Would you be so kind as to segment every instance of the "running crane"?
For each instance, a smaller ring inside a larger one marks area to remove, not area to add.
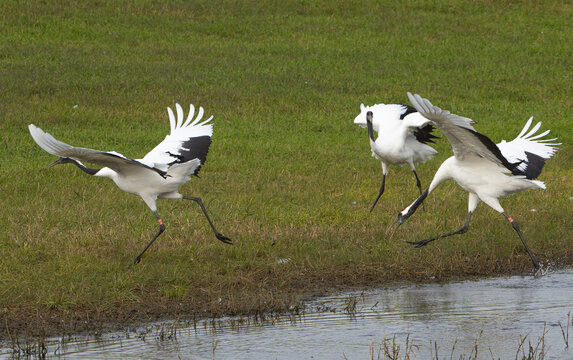
[[[419,96],[408,93],[408,97],[416,109],[425,117],[429,119],[441,130],[451,143],[454,155],[444,161],[436,173],[428,189],[409,206],[399,212],[397,219],[391,226],[404,223],[416,210],[420,204],[438,185],[447,180],[454,180],[465,190],[469,192],[467,219],[463,227],[458,230],[431,238],[409,243],[421,248],[434,240],[468,232],[470,219],[479,202],[482,201],[505,217],[517,233],[532,261],[537,272],[542,267],[525,242],[517,221],[505,212],[498,199],[504,196],[530,189],[545,189],[544,183],[535,179],[540,175],[546,159],[550,158],[557,150],[558,143],[553,143],[556,139],[541,139],[551,131],[536,134],[541,125],[540,121],[530,130],[533,118],[529,119],[517,137],[509,142],[503,141],[496,145],[493,141],[473,128],[471,119],[458,116],[431,104],[430,101]]]
[[[413,107],[400,104],[378,104],[371,106],[360,105],[361,113],[355,118],[354,123],[362,127],[367,127],[373,157],[381,161],[383,177],[379,193],[370,210],[372,211],[384,191],[386,178],[390,165],[397,165],[408,164],[416,179],[416,184],[421,195],[422,191],[421,183],[415,168],[415,163],[424,162],[432,158],[438,152],[426,143],[433,143],[432,139],[437,137],[432,134],[434,128],[429,120],[425,118]],[[374,139],[374,131],[378,132],[378,137]]]
[[[227,244],[232,244],[232,240],[218,232],[209,217],[201,198],[184,196],[178,192],[179,187],[190,180],[190,175],[197,175],[201,167],[205,163],[211,140],[213,126],[209,123],[213,116],[200,123],[205,111],[201,106],[196,117],[193,121],[195,110],[194,106],[190,104],[190,111],[185,121],[181,105],[176,104],[177,120],[172,110],[168,108],[171,131],[162,142],[141,159],[131,159],[113,151],[109,152],[71,146],[56,139],[33,124],[29,124],[29,130],[33,138],[40,147],[49,153],[59,157],[50,167],[59,164],[71,163],[90,175],[112,179],[122,191],[140,196],[155,215],[159,225],[159,230],[139,255],[134,259],[134,264],[138,263],[145,252],[160,235],[165,230],[165,226],[157,210],[156,202],[157,198],[166,199],[185,199],[197,202],[201,208],[217,239]],[[85,166],[82,161],[99,165],[104,167],[99,169],[93,169]]]

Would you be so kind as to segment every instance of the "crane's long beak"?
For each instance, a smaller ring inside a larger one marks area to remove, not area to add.
[[[401,224],[400,220],[400,216],[398,216],[394,222],[387,228],[386,232],[387,236],[389,233],[391,238],[392,237],[394,233]]]
[[[58,159],[48,165],[47,167],[50,168],[56,165],[60,164],[64,164],[64,159],[63,157],[59,157]]]

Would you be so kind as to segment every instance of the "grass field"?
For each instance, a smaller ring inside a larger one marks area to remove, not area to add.
[[[419,93],[441,107],[477,120],[476,129],[497,141],[515,137],[531,114],[563,142],[560,151],[548,162],[541,177],[548,190],[524,192],[501,200],[506,212],[518,220],[528,244],[545,264],[568,265],[573,264],[573,131],[573,51],[573,6],[567,1],[395,1],[186,1],[32,1],[25,4],[9,0],[0,3],[0,94],[0,186],[3,214],[0,227],[0,312],[5,320],[0,335],[91,329],[113,320],[116,324],[168,316],[200,316],[280,310],[299,301],[302,295],[352,287],[376,286],[393,281],[415,281],[531,271],[531,262],[515,233],[502,216],[481,203],[466,234],[416,249],[405,243],[459,228],[465,220],[468,194],[451,182],[443,185],[426,200],[426,212],[419,211],[390,238],[384,232],[400,210],[415,199],[418,193],[409,168],[391,167],[385,192],[372,215],[368,211],[381,182],[380,163],[371,157],[366,131],[352,124],[361,104],[407,102],[406,91]],[[180,189],[183,194],[202,197],[218,229],[236,242],[230,247],[216,240],[197,205],[184,201],[159,201],[159,211],[168,228],[136,267],[129,264],[156,231],[156,219],[140,198],[121,192],[110,180],[91,178],[71,165],[46,168],[55,158],[36,146],[26,128],[31,122],[71,145],[116,151],[138,159],[163,139],[169,129],[166,107],[176,104],[203,106],[207,115],[214,115],[214,137],[207,162],[200,175]],[[450,146],[442,135],[435,146],[440,154],[417,170],[425,187],[442,161],[452,155]]]

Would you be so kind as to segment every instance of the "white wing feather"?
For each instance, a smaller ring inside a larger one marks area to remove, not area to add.
[[[418,112],[414,112],[409,114],[402,120],[404,126],[412,128],[419,128],[423,127],[428,124],[431,124],[431,121]]]
[[[510,163],[522,163],[516,168],[523,171],[527,168],[527,152],[531,153],[546,159],[552,156],[557,150],[556,146],[562,144],[551,142],[558,139],[541,139],[549,133],[549,129],[540,134],[534,134],[541,128],[541,121],[530,129],[533,120],[533,116],[527,121],[524,127],[516,138],[509,142],[503,141],[498,144],[491,143],[488,149],[486,143],[492,142],[486,136],[476,132],[470,124],[470,119],[460,117],[431,104],[427,99],[408,93],[408,96],[417,110],[435,123],[438,128],[444,133],[452,145],[456,157],[462,159],[465,154],[472,153],[499,164],[503,165],[499,158],[492,152],[492,146],[496,145],[504,158]],[[459,128],[466,128],[474,132],[466,131]]]
[[[209,123],[213,118],[213,116],[202,122],[200,122],[204,114],[204,110],[201,106],[195,119],[191,122],[195,109],[193,105],[190,106],[190,113],[184,123],[184,117],[183,110],[179,104],[176,104],[177,118],[176,120],[172,110],[168,106],[168,111],[171,127],[171,133],[166,136],[164,140],[148,153],[144,157],[141,161],[149,165],[165,170],[168,168],[168,164],[172,163],[174,159],[173,155],[179,155],[186,148],[182,148],[182,144],[194,137],[206,136],[211,137],[213,130],[213,125]]]
[[[508,143],[504,139],[497,145],[504,157],[508,158],[508,161],[513,163],[527,159],[525,152],[528,152],[547,159],[554,155],[557,150],[557,146],[562,144],[553,142],[558,138],[548,139],[540,139],[550,133],[549,129],[540,134],[535,135],[541,126],[542,122],[539,122],[528,132],[533,120],[531,116],[522,130],[516,138]]]
[[[193,104],[190,104],[190,108],[187,119],[183,125],[183,127],[187,127],[192,120],[193,120],[195,109]],[[202,116],[202,115],[203,114],[199,115]]]
[[[56,139],[50,134],[45,132],[41,129],[30,123],[29,128],[30,134],[38,145],[47,152],[55,156],[72,158],[77,160],[95,164],[109,168],[117,172],[140,171],[144,168],[154,171],[163,176],[165,173],[160,170],[134,159],[128,158],[114,151],[109,152],[79,147],[75,147],[67,144]]]
[[[492,153],[478,136],[486,137],[476,132],[472,125],[476,122],[471,119],[453,114],[434,105],[428,100],[416,94],[414,95],[408,92],[407,94],[414,107],[425,117],[432,121],[434,125],[440,129],[448,139],[452,147],[455,157],[461,160],[468,155],[475,155],[486,158],[491,161],[501,165],[501,161]]]
[[[105,155],[111,155],[127,159],[126,157],[116,152],[108,152],[91,149],[88,148],[74,147],[56,139],[50,134],[45,132],[41,129],[32,124],[29,125],[29,130],[33,138],[40,147],[50,154],[60,157],[68,157],[83,161],[99,164],[99,160],[102,154]]]

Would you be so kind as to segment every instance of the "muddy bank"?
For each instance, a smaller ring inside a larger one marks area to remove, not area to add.
[[[90,332],[94,333],[115,330],[121,330],[141,323],[165,319],[197,319],[230,315],[259,315],[265,313],[281,313],[295,310],[303,302],[310,297],[343,291],[385,287],[403,283],[415,283],[438,282],[500,275],[531,274],[532,268],[528,258],[520,255],[511,260],[492,264],[469,260],[464,264],[452,265],[448,268],[437,270],[417,268],[409,269],[380,265],[376,267],[356,265],[343,268],[293,272],[282,274],[270,272],[266,274],[258,274],[257,278],[245,280],[250,284],[237,284],[237,286],[224,288],[215,284],[209,289],[193,287],[185,294],[170,297],[160,293],[159,289],[153,287],[143,288],[137,295],[139,300],[106,305],[96,304],[63,308],[51,308],[44,305],[26,304],[17,307],[1,309],[3,322],[0,331],[0,339],[7,341],[16,338],[34,338]],[[571,264],[571,259],[563,259],[560,266]]]

